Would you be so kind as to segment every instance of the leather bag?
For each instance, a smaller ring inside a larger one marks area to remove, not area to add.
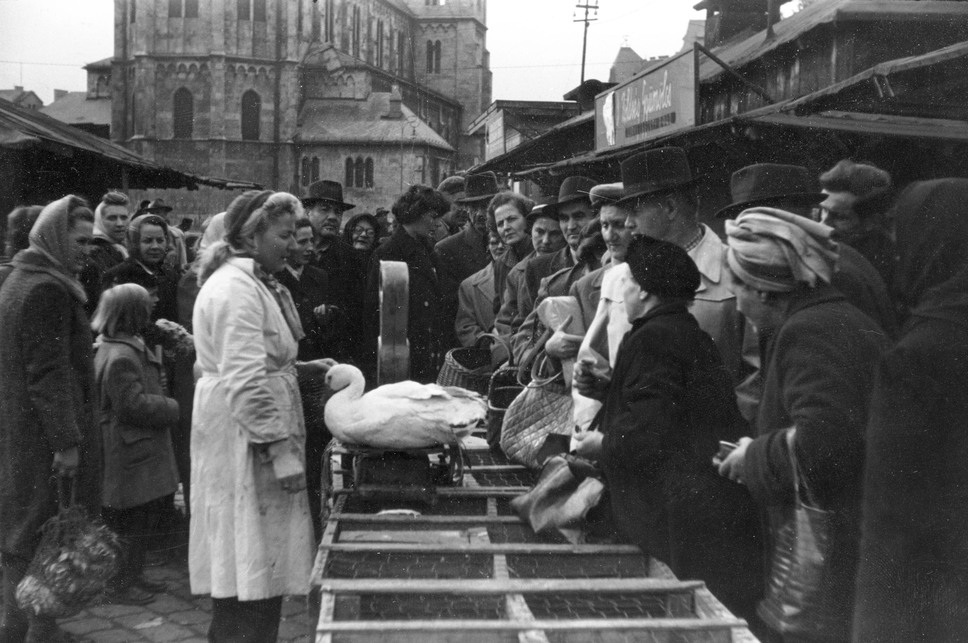
[[[770,628],[782,634],[800,636],[812,639],[849,640],[848,616],[850,610],[844,606],[844,593],[837,580],[837,573],[831,569],[831,553],[835,545],[833,537],[836,513],[819,508],[810,491],[806,480],[800,472],[793,445],[795,431],[791,430],[787,437],[795,490],[795,503],[792,514],[774,535],[775,540],[770,576],[764,597],[757,609],[757,613]]]
[[[586,515],[600,503],[604,490],[600,473],[594,465],[586,459],[569,455],[559,455],[548,459],[535,486],[526,493],[512,500],[510,505],[522,519],[527,521],[536,533],[544,535],[560,533],[572,544],[585,543],[586,529]]]
[[[530,381],[509,406],[504,418],[500,443],[501,449],[510,460],[537,470],[545,463],[539,461],[537,456],[548,434],[572,435],[572,399],[566,387],[560,370],[549,377],[542,377],[542,367],[551,361],[542,349],[539,357],[533,361]]]

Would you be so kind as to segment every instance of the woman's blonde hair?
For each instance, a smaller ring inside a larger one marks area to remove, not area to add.
[[[149,324],[152,306],[149,292],[142,286],[131,282],[111,287],[102,293],[91,323],[91,328],[97,333],[110,338],[126,335],[134,335],[142,333]]]
[[[199,264],[198,281],[200,286],[223,264],[232,256],[247,256],[248,250],[246,244],[247,239],[262,233],[275,221],[287,215],[294,215],[297,220],[305,214],[299,199],[290,193],[282,192],[269,193],[254,191],[248,191],[231,202],[224,219],[225,233],[223,240],[212,244],[203,254]]]

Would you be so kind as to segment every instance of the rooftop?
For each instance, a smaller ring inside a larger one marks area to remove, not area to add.
[[[88,99],[86,90],[76,92],[69,92],[59,99],[40,109],[41,112],[60,121],[73,125],[87,124],[111,126],[111,99],[107,97]]]

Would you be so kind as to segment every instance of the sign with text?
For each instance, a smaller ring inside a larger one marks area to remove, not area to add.
[[[603,92],[596,97],[596,151],[649,140],[695,124],[695,54],[690,48],[622,84]]]

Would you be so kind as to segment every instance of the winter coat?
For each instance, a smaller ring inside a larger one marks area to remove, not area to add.
[[[178,288],[180,273],[177,268],[173,268],[162,264],[152,269],[130,257],[121,263],[108,270],[103,274],[101,282],[101,292],[116,285],[127,283],[136,283],[147,288],[152,287],[157,288],[158,300],[153,309],[152,316],[153,320],[165,319],[176,323],[179,317],[178,300]]]
[[[519,326],[527,313],[521,309],[520,302],[525,288],[525,267],[539,256],[533,251],[508,270],[501,306],[495,318],[495,331],[508,339]]]
[[[334,240],[326,250],[317,251],[315,266],[326,272],[328,279],[328,289],[326,303],[336,305],[343,312],[337,322],[329,348],[331,352],[329,356],[341,361],[350,361],[358,364],[373,356],[364,354],[365,337],[364,326],[366,319],[364,311],[364,291],[367,266],[361,263],[360,254],[351,246],[340,240]]]
[[[499,257],[494,263],[495,283],[495,291],[496,295],[494,305],[495,315],[499,312],[504,303],[504,298],[508,281],[508,277],[511,272],[520,262],[529,260],[533,252],[533,246],[530,236],[525,236],[522,240],[507,248],[504,254]]]
[[[100,438],[94,422],[95,393],[92,354],[92,334],[83,306],[59,281],[46,274],[15,268],[6,280],[0,293],[0,458],[0,550],[29,559],[40,539],[39,529],[57,510],[57,488],[50,475],[54,453],[79,446],[80,468],[75,482],[78,501],[96,515],[100,510]],[[20,253],[20,260],[48,266],[47,260],[35,254]]]
[[[516,331],[527,315],[534,309],[539,295],[540,285],[542,280],[564,269],[573,267],[575,263],[570,247],[566,246],[557,252],[536,257],[525,266],[524,280],[519,297],[520,319],[514,329]]]
[[[298,345],[271,290],[255,275],[253,259],[233,258],[216,270],[203,285],[195,305],[193,324],[198,369],[201,374],[196,386],[191,442],[191,525],[189,545],[189,572],[192,592],[220,598],[233,597],[246,601],[307,592],[312,560],[312,533],[306,492],[288,493],[275,478],[271,461],[265,457],[266,444],[289,439],[301,450],[305,447],[305,431],[295,366]]]
[[[491,257],[488,251],[486,237],[482,236],[472,224],[457,234],[449,236],[436,243],[434,250],[437,260],[439,285],[441,293],[441,317],[443,325],[447,327],[443,342],[444,350],[458,345],[457,338],[449,333],[457,314],[458,308],[458,292],[461,284],[465,279],[487,267],[491,262]]]
[[[99,296],[103,289],[102,280],[103,276],[107,271],[123,262],[125,258],[124,254],[110,240],[96,235],[91,242],[91,247],[78,277],[83,286],[88,297],[85,309],[89,316],[92,316],[97,305]]]
[[[95,374],[99,395],[99,424],[103,440],[103,506],[115,509],[127,509],[176,492],[178,479],[170,431],[179,419],[179,403],[164,394],[161,375],[162,365],[159,359],[148,350],[142,341],[132,338],[102,338],[95,354]]]
[[[802,478],[822,509],[836,512],[833,536],[834,550],[828,564],[833,576],[832,585],[842,596],[844,637],[848,636],[859,539],[859,508],[864,451],[864,438],[875,366],[890,342],[886,334],[872,319],[850,304],[833,287],[822,287],[795,294],[786,319],[773,333],[761,334],[764,385],[756,423],[757,436],[746,450],[744,480],[763,513],[772,535],[792,514],[794,505],[793,480],[785,430],[796,427],[795,447]]]
[[[732,610],[749,616],[762,590],[761,549],[755,505],[745,488],[720,476],[710,461],[718,450],[718,440],[734,440],[745,431],[745,423],[736,405],[730,380],[713,341],[682,304],[661,304],[633,322],[619,349],[601,417],[603,437],[601,461],[617,527],[626,540],[639,545],[648,554],[668,564],[678,577],[704,579],[712,592]]]
[[[374,346],[379,333],[378,317],[380,272],[379,261],[397,261],[407,263],[409,275],[408,336],[410,352],[410,379],[423,383],[435,382],[439,368],[440,348],[440,306],[441,298],[435,264],[436,259],[429,248],[421,241],[413,237],[401,226],[388,241],[375,250],[371,259],[366,291],[367,310],[371,311],[371,342]]]
[[[459,306],[455,323],[455,331],[461,346],[468,347],[473,346],[482,335],[491,331],[494,324],[493,302],[494,296],[493,271],[493,265],[489,264],[486,268],[470,276],[461,283],[458,295]]]
[[[314,312],[316,308],[326,303],[329,289],[328,277],[324,270],[308,265],[303,267],[299,278],[286,267],[276,275],[280,283],[290,291],[300,319],[305,336],[299,343],[298,360],[303,361],[311,361],[332,355],[333,351],[330,345],[334,340],[326,332]],[[336,315],[329,315],[332,320]]]

